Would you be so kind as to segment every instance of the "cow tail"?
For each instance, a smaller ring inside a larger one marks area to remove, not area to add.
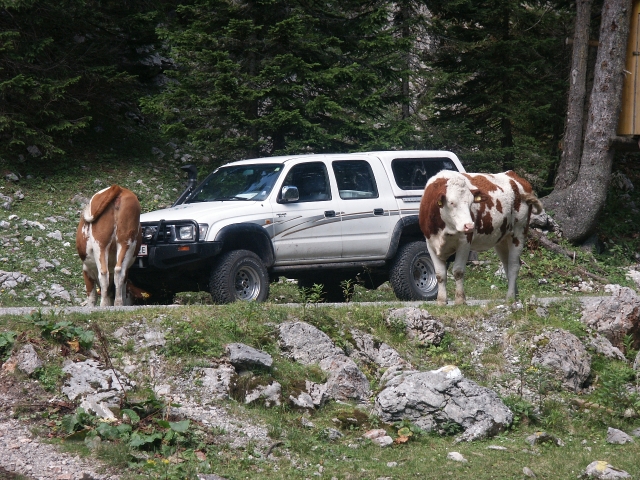
[[[544,209],[542,204],[540,200],[532,193],[525,193],[521,195],[524,202],[532,208],[534,214],[540,214]]]
[[[92,223],[97,220],[107,207],[119,196],[122,191],[121,187],[117,185],[112,185],[112,186],[97,193],[92,197],[89,203],[85,208],[83,215],[84,220],[88,223]]]

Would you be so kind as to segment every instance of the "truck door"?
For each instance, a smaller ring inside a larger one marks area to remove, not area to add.
[[[292,166],[284,176],[283,181],[277,185],[277,197],[272,205],[274,222],[273,227],[274,235],[273,239],[276,256],[276,265],[308,261],[309,264],[319,260],[327,259],[335,261],[340,259],[342,250],[341,224],[337,201],[334,197],[335,184],[332,189],[333,181],[328,174],[327,164],[323,161],[306,162]],[[282,186],[296,186],[299,193],[298,202],[282,203]]]
[[[388,250],[394,225],[398,218],[398,208],[386,174],[379,160],[374,158],[360,159],[346,158],[342,160],[333,160],[332,167],[338,188],[338,200],[340,213],[342,217],[342,253],[343,261],[365,257],[369,259],[384,258]]]

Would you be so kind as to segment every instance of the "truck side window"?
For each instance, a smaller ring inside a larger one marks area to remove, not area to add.
[[[396,183],[401,190],[424,190],[428,179],[442,170],[450,170],[457,171],[457,169],[452,161],[448,158],[397,158],[393,160],[391,164],[393,173]]]
[[[311,162],[297,165],[292,168],[288,173],[282,185],[285,186],[294,186],[298,188],[299,194],[299,202],[306,202],[331,200],[331,193],[328,175],[325,164],[321,162]]]
[[[335,161],[331,163],[335,174],[341,199],[351,199],[378,198],[378,193],[375,179],[370,165],[367,161],[361,160],[347,160],[343,161]]]

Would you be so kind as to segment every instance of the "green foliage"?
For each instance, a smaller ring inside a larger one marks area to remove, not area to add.
[[[515,429],[537,422],[537,418],[534,406],[528,401],[519,396],[512,396],[514,395],[503,398],[503,401],[508,408],[513,412],[513,422],[510,428]]]
[[[16,335],[16,332],[12,331],[4,331],[0,333],[0,360],[6,359],[10,354],[14,344]]]
[[[84,349],[88,349],[92,347],[94,340],[94,332],[75,326],[72,322],[64,320],[56,321],[54,314],[49,318],[43,317],[40,311],[29,316],[35,326],[39,327],[42,333],[45,337],[61,343],[78,342],[80,347]]]
[[[383,1],[370,2],[365,8],[358,0],[335,4],[321,1],[303,5],[289,0],[274,0],[262,3],[238,4],[217,0],[198,0],[178,6],[174,20],[163,23],[157,31],[168,46],[167,54],[181,67],[166,73],[172,80],[160,94],[142,99],[143,111],[155,115],[162,123],[162,131],[169,137],[188,139],[195,147],[214,152],[219,160],[305,151],[320,152],[362,149],[389,141],[398,146],[402,141],[399,134],[409,135],[389,113],[399,105],[401,78],[405,73],[403,56],[410,46],[410,39],[399,36],[389,21],[388,12],[389,4]]]
[[[48,392],[52,392],[56,391],[65,375],[61,367],[56,364],[46,364],[46,365],[36,370],[33,375],[40,383],[43,388]]]
[[[131,68],[141,56],[137,47],[153,44],[153,16],[147,18],[137,15],[143,10],[151,11],[146,2],[122,5],[111,2],[93,2],[85,0],[70,0],[58,1],[46,0],[40,2],[30,1],[18,2],[6,1],[0,2],[0,137],[0,157],[49,157],[62,154],[69,145],[68,140],[87,130],[90,125],[100,127],[107,118],[116,119],[123,124],[127,122],[119,110],[126,106],[135,111],[131,101],[139,87],[134,81],[134,75],[141,79],[150,69],[139,62],[137,72]]]
[[[443,126],[442,136],[457,151],[463,150],[470,171],[501,171],[511,168],[531,169],[545,181],[548,170],[558,157],[557,143],[562,133],[565,111],[566,73],[569,59],[563,45],[566,30],[572,20],[568,6],[563,2],[550,3],[538,1],[523,3],[513,1],[480,3],[469,0],[439,0],[428,3],[433,17],[433,34],[440,42],[433,55],[434,63],[443,73],[433,98],[437,115],[433,118]]]
[[[598,369],[598,381],[595,385],[595,390],[591,397],[596,404],[607,408],[598,410],[599,413],[606,414],[608,409],[614,416],[623,417],[627,409],[634,411],[636,415],[640,415],[640,395],[636,392],[631,392],[627,387],[629,383],[634,382],[635,378],[635,371],[626,364],[615,362],[609,362],[604,364],[593,366]]]

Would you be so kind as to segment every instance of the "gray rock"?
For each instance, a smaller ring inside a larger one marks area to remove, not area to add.
[[[495,445],[491,445],[487,447],[487,449],[503,451],[507,451],[508,450],[506,447],[502,446]]]
[[[304,322],[285,322],[279,326],[280,336],[280,346],[284,354],[288,357],[302,364],[307,365],[318,363],[324,359],[334,355],[344,355],[343,349],[338,348],[330,338],[326,334],[315,327]]]
[[[344,436],[339,430],[329,427],[330,428],[326,428],[323,432],[324,436],[330,441],[335,441]]]
[[[637,428],[631,432],[631,434],[632,436],[640,438],[640,428]]]
[[[371,440],[375,444],[381,447],[385,447],[390,445],[393,443],[393,439],[388,435],[384,429],[373,429],[375,430],[370,430],[365,433],[362,437]]]
[[[28,276],[23,274],[19,272],[8,272],[0,270],[0,288],[5,289],[10,289],[22,284],[28,283],[32,280]]]
[[[313,401],[312,397],[306,392],[301,392],[296,398],[292,395],[289,396],[289,399],[295,407],[312,410],[316,408],[316,406]]]
[[[219,476],[215,474],[197,474],[198,480],[226,480],[226,478]]]
[[[315,407],[320,407],[324,405],[330,398],[327,392],[327,384],[318,384],[307,380],[305,381],[306,387],[306,391],[310,397]]]
[[[16,358],[16,365],[18,369],[29,375],[33,374],[35,370],[42,367],[43,363],[38,356],[36,351],[32,344],[28,343],[23,346],[18,352]]]
[[[52,284],[49,292],[48,293],[50,297],[55,298],[60,298],[67,301],[71,301],[71,297],[69,293],[65,290],[63,286],[58,284]]]
[[[368,380],[353,360],[345,355],[342,349],[338,348],[328,336],[315,327],[304,322],[288,322],[280,325],[280,345],[285,355],[303,364],[310,364],[317,363],[323,371],[328,374],[325,393],[331,398],[342,401],[351,400],[366,400],[370,394],[370,388]]]
[[[277,406],[281,405],[282,401],[281,392],[281,385],[276,381],[272,381],[270,384],[257,386],[255,389],[247,393],[245,399],[245,404],[250,404],[259,401],[263,401],[266,407]]]
[[[581,321],[605,337],[616,347],[620,349],[624,348],[623,339],[628,334],[633,334],[633,344],[635,349],[640,346],[640,299],[634,290],[616,285],[607,285],[604,289],[611,292],[613,296],[602,299],[590,300],[585,307],[582,313]]]
[[[369,398],[370,392],[370,388],[369,381],[353,360],[344,355],[335,355],[322,360],[319,364],[321,369],[328,373],[328,379],[326,383],[326,393],[329,397],[339,401],[356,400],[365,400]]]
[[[238,369],[248,368],[254,366],[270,368],[273,362],[272,356],[267,353],[241,343],[233,343],[226,346],[226,350],[231,364]]]
[[[14,201],[12,197],[1,194],[0,195],[0,203],[3,209],[8,210],[10,210]]]
[[[613,346],[609,340],[601,335],[597,333],[591,337],[588,344],[589,346],[593,347],[596,352],[609,358],[613,358],[619,360],[625,361],[626,359],[623,353],[618,348]]]
[[[356,345],[356,350],[349,355],[353,358],[363,360],[368,363],[372,363],[381,368],[388,368],[397,365],[403,365],[410,369],[410,365],[402,358],[398,352],[387,344],[376,340],[373,336],[352,328],[351,333]]]
[[[455,452],[448,452],[447,457],[447,459],[459,462],[465,463],[468,461],[463,455],[458,452],[453,451]]]
[[[216,368],[203,368],[194,373],[198,376],[205,394],[215,399],[219,399],[228,398],[230,385],[232,378],[237,373],[232,365],[222,365]]]
[[[62,241],[63,239],[61,232],[58,230],[54,230],[56,231],[47,234],[47,237],[50,238],[57,240]]]
[[[633,365],[633,369],[634,369],[636,373],[636,377],[640,379],[640,351],[639,351],[635,358]]]
[[[625,471],[616,469],[605,461],[594,461],[587,466],[585,471],[582,476],[589,478],[593,478],[607,480],[611,480],[623,478],[633,478]]]
[[[526,438],[525,440],[529,445],[534,446],[543,444],[547,443],[551,443],[560,446],[564,446],[564,443],[558,438],[546,432],[542,431],[538,431],[531,435]]]
[[[142,346],[147,348],[155,346],[163,346],[167,343],[163,332],[158,330],[148,330],[143,335],[144,341]]]
[[[441,425],[453,422],[462,427],[465,432],[457,439],[468,441],[484,438],[494,435],[511,424],[513,419],[513,414],[504,404],[495,392],[463,377],[457,367],[445,367],[436,371],[404,373],[393,379],[376,397],[374,411],[385,422],[391,423],[407,419],[426,431],[437,430]]]
[[[607,431],[607,442],[613,444],[620,444],[633,443],[634,439],[623,431],[609,427]]]
[[[108,369],[95,360],[89,359],[82,362],[77,362],[67,361],[63,367],[63,372],[69,375],[62,388],[62,392],[71,400],[96,392],[113,390],[122,391],[121,381],[125,389],[129,389],[133,383],[127,380],[125,376],[121,374],[115,375],[112,369]]]
[[[531,362],[532,365],[540,365],[550,368],[565,387],[573,391],[579,391],[590,374],[591,358],[583,345],[576,336],[564,330],[557,329],[551,332],[546,332],[533,338],[535,349]]]
[[[15,182],[19,181],[19,176],[12,172],[8,172],[6,173],[5,174],[5,178],[6,180]]]
[[[408,337],[412,339],[416,339],[419,343],[426,345],[439,345],[445,333],[444,325],[425,310],[414,307],[404,307],[406,308],[394,309],[389,310],[386,320],[387,324],[391,325],[397,322],[401,322],[405,324]]]

